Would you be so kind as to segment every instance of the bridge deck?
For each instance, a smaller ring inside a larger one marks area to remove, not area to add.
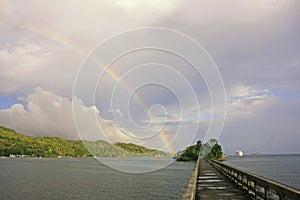
[[[196,199],[205,200],[235,200],[233,199],[240,200],[244,200],[249,199],[246,194],[243,190],[239,189],[227,178],[221,173],[209,164],[205,159],[201,159],[200,164],[200,170],[198,175],[198,179],[196,195]]]

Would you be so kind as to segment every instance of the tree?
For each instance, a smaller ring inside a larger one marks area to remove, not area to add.
[[[200,141],[198,141],[196,145],[192,145],[188,147],[183,151],[178,152],[176,157],[175,157],[177,161],[196,161],[198,158],[200,150],[202,146],[202,142]]]
[[[216,160],[221,158],[223,154],[222,149],[222,148],[217,142],[206,156],[206,158],[214,159]]]
[[[214,139],[210,139],[207,143],[201,144],[203,143],[199,140],[196,145],[192,145],[188,147],[183,151],[180,151],[178,152],[176,157],[175,157],[177,161],[196,161],[198,158],[200,156],[212,159],[217,159],[221,158],[223,154],[222,149],[222,147],[218,144],[218,140]]]

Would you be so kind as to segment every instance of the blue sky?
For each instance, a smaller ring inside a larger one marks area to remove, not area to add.
[[[1,102],[0,109],[4,109],[9,108],[14,104],[19,103],[18,98],[17,100],[17,96],[1,96]]]
[[[299,20],[300,2],[296,0],[279,1],[275,0],[252,0],[238,1],[230,0],[222,2],[216,0],[184,1],[180,0],[172,1],[111,0],[82,2],[78,1],[71,2],[47,1],[40,2],[32,1],[21,2],[0,0],[0,125],[4,125],[26,134],[35,136],[52,135],[60,136],[68,139],[91,138],[97,137],[98,125],[89,124],[91,120],[84,120],[79,123],[89,127],[84,130],[76,130],[72,110],[72,90],[77,71],[88,54],[95,46],[114,35],[134,28],[154,26],[177,30],[193,38],[203,46],[210,55],[220,71],[226,91],[226,107],[227,113],[224,127],[219,139],[226,153],[233,153],[238,149],[242,149],[247,153],[259,152],[266,153],[299,153],[300,131],[300,31]],[[111,142],[120,141],[131,141],[152,147],[168,150],[165,146],[165,136],[174,150],[180,150],[195,140],[204,138],[211,117],[218,118],[223,111],[217,109],[212,115],[210,97],[205,80],[196,74],[194,70],[181,60],[172,55],[154,51],[143,51],[125,56],[111,67],[125,78],[120,83],[130,85],[130,89],[117,89],[116,99],[112,101],[112,92],[118,82],[107,75],[103,77],[103,84],[96,89],[95,103],[79,98],[75,100],[75,107],[80,115],[88,119],[96,117],[104,134],[100,138],[108,137]],[[162,67],[155,70],[131,71],[135,66],[153,61],[169,65],[187,79],[196,94],[200,109],[198,113],[192,94],[184,80]],[[141,108],[133,98],[129,102],[127,96],[148,79],[159,81],[165,79],[168,87],[154,85],[141,87],[137,92],[147,108]],[[144,141],[124,136],[124,129],[133,134],[146,134],[155,133],[159,127],[163,129],[166,135]],[[88,85],[94,75],[87,73],[86,80],[80,83],[83,88]],[[130,38],[122,45],[129,46],[136,42],[134,38]],[[106,50],[113,52],[118,48],[119,42],[114,42],[112,48]],[[124,107],[128,100],[130,115]],[[193,55],[194,51],[187,49],[187,54]],[[184,97],[179,104],[177,97]],[[85,91],[77,95],[85,96]],[[174,134],[181,127],[178,135]],[[198,122],[199,127],[194,134]]]

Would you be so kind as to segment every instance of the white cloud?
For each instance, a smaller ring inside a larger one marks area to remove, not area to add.
[[[89,51],[105,39],[113,35],[123,31],[141,26],[149,26],[155,21],[164,16],[169,14],[176,5],[173,1],[164,1],[163,3],[156,1],[120,1],[109,0],[105,1],[95,1],[83,2],[77,1],[73,2],[49,1],[40,2],[32,1],[25,2],[1,1],[0,12],[0,26],[1,30],[0,53],[1,66],[0,83],[0,93],[19,92],[21,89],[27,91],[39,86],[55,92],[61,95],[70,96],[73,81],[77,70],[80,64]]]
[[[25,106],[21,104],[16,104],[5,110],[0,110],[0,120],[2,125],[6,126],[11,127],[25,134],[38,136],[53,135],[64,137],[68,139],[75,139],[79,137],[76,134],[75,128],[73,122],[72,115],[71,102],[66,98],[58,96],[50,92],[44,90],[40,88],[36,88],[35,91],[26,98],[22,98],[25,102]]]
[[[134,138],[130,138],[125,134],[120,129],[112,120],[102,119],[100,112],[96,106],[91,106],[87,107],[82,100],[75,97],[73,99],[73,116],[75,117],[76,125],[77,130],[79,134],[81,140],[103,140],[108,141],[114,143],[119,141],[126,142],[135,141]],[[135,142],[140,143],[138,140]]]
[[[227,118],[234,117],[239,117],[239,115],[244,114],[257,114],[257,110],[258,111],[269,105],[272,101],[275,101],[279,98],[274,95],[267,89],[256,89],[250,86],[246,85],[238,85],[234,87],[228,92],[228,96],[229,100]]]
[[[14,129],[21,133],[33,136],[59,136],[67,139],[96,140],[104,140],[113,143],[121,141],[122,142],[131,142],[153,148],[163,148],[165,144],[164,144],[159,135],[151,138],[151,140],[138,139],[137,137],[131,137],[132,133],[126,131],[127,135],[111,120],[102,118],[100,112],[96,106],[86,106],[83,101],[75,97],[73,100],[73,107],[75,112],[72,111],[72,103],[69,99],[37,87],[33,93],[28,95],[26,98],[21,98],[24,104],[15,104],[7,109],[0,110],[0,125],[6,126]],[[73,116],[76,118],[76,128]]]
[[[75,126],[72,113],[72,103],[68,98],[59,96],[51,92],[44,90],[38,86],[34,92],[23,99],[25,105],[19,104],[13,104],[9,109],[0,110],[0,119],[1,125],[11,127],[22,133],[35,136],[49,136],[54,135],[69,139],[79,139]],[[104,139],[97,130],[99,125],[90,123],[92,117],[96,114],[101,125],[102,130],[108,135],[112,142],[115,142],[119,140],[124,141],[128,141],[128,138],[109,120],[102,119],[98,109],[94,106],[86,107],[82,101],[75,99],[75,105],[79,115],[85,116],[86,121],[81,122],[85,124],[86,129],[84,131],[89,135],[81,134],[81,139],[89,140]]]
[[[18,46],[11,47],[7,46],[3,49],[0,50],[1,69],[0,80],[0,93],[6,93],[11,92],[21,87],[24,83],[33,85],[35,80],[31,78],[36,76],[39,77],[41,69],[45,68],[45,65],[49,59],[45,54],[47,52],[40,47],[32,44],[23,43]]]
[[[251,95],[258,92],[258,90],[253,88],[249,86],[243,85],[238,85],[234,87],[233,87],[229,93],[229,96],[234,97],[242,97]]]
[[[229,0],[221,2],[217,0],[212,0],[208,1],[204,0],[199,0],[189,4],[185,1],[182,1],[178,9],[181,13],[180,21],[183,21],[191,25],[204,27],[212,25],[220,25],[222,22],[228,24],[241,23],[252,23],[261,20],[262,17],[267,17],[271,16],[275,13],[281,11],[284,7],[289,6],[289,1],[282,1],[277,4],[273,4],[271,0],[247,0],[241,1]]]
[[[0,0],[0,26],[6,21],[6,17],[11,13],[11,8],[9,7],[11,7],[8,0]]]
[[[282,151],[293,153],[298,151],[296,145],[299,141],[299,135],[296,131],[300,129],[299,124],[294,123],[299,117],[299,101],[288,101],[288,103],[280,97],[273,94],[267,89],[257,89],[248,85],[240,85],[233,88],[231,91],[230,101],[228,105],[227,116],[225,126],[221,138],[221,142],[223,142],[225,151],[228,153],[234,153],[235,150],[242,149],[247,153],[257,152],[268,153],[279,153]]]

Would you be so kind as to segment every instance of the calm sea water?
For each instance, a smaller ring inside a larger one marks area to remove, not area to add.
[[[277,181],[294,187],[300,189],[300,155],[298,154],[294,155],[290,154],[291,155],[272,155],[246,156],[248,155],[242,157],[230,156],[227,157],[225,163],[245,170]]]
[[[194,163],[176,162],[164,169],[149,173],[132,174],[117,171],[109,168],[92,158],[67,158],[63,159],[37,158],[0,158],[0,199],[90,199],[125,199],[143,199],[147,200],[154,199],[178,199],[178,196],[192,170]]]

